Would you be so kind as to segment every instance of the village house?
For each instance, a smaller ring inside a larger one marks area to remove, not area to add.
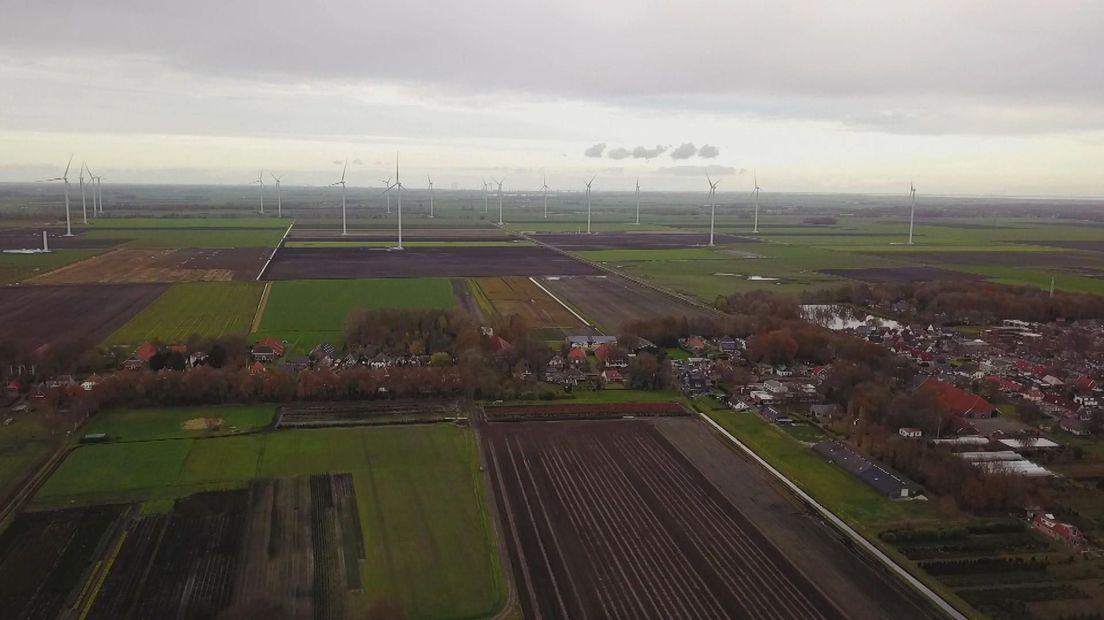
[[[616,336],[595,335],[585,335],[583,336],[569,336],[565,339],[565,343],[572,349],[580,348],[588,351],[593,349],[600,345],[605,344],[611,346],[616,346],[617,340]]]

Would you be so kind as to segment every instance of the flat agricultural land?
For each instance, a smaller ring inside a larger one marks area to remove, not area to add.
[[[413,247],[399,251],[379,248],[281,248],[272,262],[266,276],[270,280],[304,279],[343,279],[385,277],[422,277],[426,276],[463,277],[518,275],[562,275],[595,273],[595,269],[586,264],[542,247],[480,247],[440,246],[436,247]]]
[[[709,240],[708,234],[695,232],[654,231],[650,232],[598,232],[590,234],[552,233],[539,233],[534,235],[534,239],[562,249],[573,251],[627,249],[664,249],[687,248],[707,245]],[[732,235],[717,234],[714,240],[717,244],[732,243],[745,240]]]
[[[44,254],[0,254],[0,284],[22,283],[70,264],[87,259],[97,254],[98,250],[76,250],[71,249],[54,251]]]
[[[642,421],[495,423],[481,431],[525,613],[533,617],[605,617],[650,618],[701,617],[841,618],[845,615],[811,584],[764,535],[652,426]]]
[[[612,276],[577,276],[552,279],[547,278],[540,280],[543,285],[570,304],[606,331],[617,331],[625,321],[666,316],[714,316],[710,312],[620,277]]]
[[[126,239],[103,239],[89,238],[78,235],[71,237],[64,237],[65,228],[52,226],[47,228],[31,227],[20,227],[0,229],[0,249],[4,250],[19,249],[37,249],[42,247],[42,231],[47,232],[49,249],[53,250],[70,249],[86,249],[107,248],[122,243]]]
[[[136,284],[132,285],[93,285],[14,287],[0,288],[0,341],[35,348],[45,345],[78,340],[94,345],[102,341],[163,293],[167,287],[154,284]]]
[[[0,425],[0,505],[7,505],[7,500],[20,484],[37,469],[64,440],[64,431],[60,429],[52,429],[40,415],[30,413],[12,416],[14,423]]]
[[[283,405],[279,409],[276,428],[324,428],[328,427],[426,423],[468,419],[468,409],[456,401],[436,401],[420,399],[385,401],[294,402]]]
[[[484,498],[473,432],[447,424],[327,429],[295,429],[236,436],[125,442],[80,446],[66,459],[33,500],[33,510],[146,501],[147,513],[171,505],[165,531],[166,557],[180,558],[179,562],[165,562],[146,586],[165,593],[159,600],[178,600],[180,589],[170,584],[197,583],[197,593],[171,605],[185,606],[219,591],[217,601],[238,601],[241,596],[299,597],[302,605],[314,599],[309,584],[319,575],[339,593],[320,600],[340,602],[344,612],[313,617],[354,617],[465,618],[490,616],[506,601],[497,552]],[[352,477],[339,480],[341,496],[317,495],[317,478],[345,472]],[[343,537],[335,527],[349,532],[357,522],[364,541]],[[323,557],[302,554],[321,536]],[[217,551],[243,548],[244,555],[231,560]],[[216,567],[230,566],[221,577],[200,578]],[[337,524],[309,523],[315,515],[328,519],[336,514]],[[334,554],[364,559],[334,564]],[[211,553],[209,562],[194,559]]]
[[[156,249],[187,248],[226,249],[243,248],[273,248],[280,240],[290,221],[283,221],[282,227],[265,229],[235,228],[213,225],[202,225],[155,228],[99,228],[82,231],[81,235],[89,240],[118,239],[125,239],[125,246],[131,248]]]
[[[473,280],[493,307],[494,312],[502,316],[517,315],[524,317],[533,327],[581,327],[583,323],[566,308],[542,290],[527,277],[513,276],[494,278],[480,278]]]
[[[264,284],[255,282],[205,282],[174,284],[164,293],[106,339],[109,344],[125,344],[136,345],[149,340],[158,340],[164,343],[183,342],[193,335],[205,337],[218,337],[228,335],[248,335]]]
[[[455,306],[452,287],[449,280],[441,278],[410,278],[406,279],[379,279],[346,281],[324,280],[286,281],[272,283],[270,294],[257,334],[277,336],[290,342],[313,339],[327,340],[332,343],[343,341],[346,322],[351,311],[362,309],[382,309],[415,308],[446,309]],[[319,342],[310,342],[308,346],[313,346]]]
[[[928,281],[950,281],[979,279],[978,277],[967,273],[931,267],[916,266],[912,267],[879,267],[848,269],[824,269],[819,271],[830,275],[870,283],[882,283]]]
[[[172,439],[202,438],[253,432],[271,425],[275,412],[275,405],[223,405],[199,407],[179,407],[111,410],[96,414],[81,433],[88,434],[105,433],[112,442],[124,442]]]
[[[66,266],[33,279],[35,284],[124,283],[155,282],[206,281],[254,280],[269,252],[261,248],[229,248],[225,249],[116,249]]]
[[[404,240],[433,242],[442,241],[510,241],[514,236],[498,228],[404,228],[403,233]],[[331,228],[320,229],[296,224],[288,237],[288,241],[319,241],[346,242],[369,241],[394,244],[397,240],[397,230],[391,229],[350,230],[348,235],[342,235]]]

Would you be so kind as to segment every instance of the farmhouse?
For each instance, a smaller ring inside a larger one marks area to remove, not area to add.
[[[921,491],[920,487],[902,475],[876,463],[841,443],[836,441],[826,441],[814,446],[813,449],[830,462],[839,466],[862,480],[885,496],[895,498],[906,498],[918,495]]]
[[[932,377],[928,377],[922,381],[916,390],[931,390],[943,405],[956,416],[967,418],[989,418],[997,415],[998,411],[993,405],[980,396],[966,391]]]
[[[587,354],[585,348],[573,348],[568,355],[568,361],[572,366],[576,367],[584,365],[587,363]]]
[[[1076,526],[1059,521],[1051,513],[1036,513],[1032,519],[1032,526],[1045,535],[1056,540],[1060,540],[1074,544],[1080,544],[1084,542],[1084,535]]]
[[[593,350],[598,346],[604,344],[611,346],[616,346],[617,340],[616,336],[594,335],[585,335],[581,336],[569,336],[564,340],[572,349],[581,348],[585,350]]]

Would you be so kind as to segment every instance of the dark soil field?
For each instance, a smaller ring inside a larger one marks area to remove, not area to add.
[[[1022,243],[1033,245],[1038,245],[1055,247],[1068,249],[1089,251],[1096,252],[1104,252],[1104,241],[1098,240],[1039,240],[1035,241],[1023,241]]]
[[[105,339],[165,291],[166,286],[157,284],[134,284],[130,285],[93,285],[0,287],[0,342],[31,348],[75,340],[96,344]]]
[[[418,241],[504,241],[513,238],[510,234],[500,229],[488,227],[489,228],[460,228],[412,229],[404,228],[403,233],[404,240]],[[286,239],[290,241],[391,241],[397,239],[397,230],[393,228],[361,230],[350,230],[348,235],[341,235],[339,230],[331,228],[306,228],[294,227]]]
[[[65,228],[50,227],[45,229],[48,234],[48,242],[50,250],[59,249],[92,249],[113,247],[127,241],[127,238],[112,239],[90,238],[77,235],[73,237],[64,237]],[[36,249],[42,247],[42,228],[27,228],[0,229],[0,250],[17,249]]]
[[[973,274],[930,267],[917,266],[913,267],[859,268],[847,269],[828,269],[820,270],[819,273],[870,283],[912,282],[919,281],[942,281],[975,280],[982,278]]]
[[[401,251],[378,248],[284,248],[277,252],[266,275],[269,280],[303,279],[340,279],[386,277],[421,277],[428,276],[461,277],[515,275],[577,275],[598,273],[595,269],[584,263],[542,247],[413,247]]]
[[[567,277],[541,280],[541,284],[610,333],[617,331],[625,321],[667,316],[712,317],[713,313],[640,285],[621,277],[610,275],[594,277]]]
[[[802,575],[763,534],[651,425],[641,421],[604,421],[600,422],[498,423],[484,427],[484,447],[495,488],[523,609],[528,617],[682,618],[844,618],[844,614]]]
[[[574,251],[614,249],[660,249],[683,248],[708,244],[708,234],[693,232],[604,232],[591,234],[565,233],[540,233],[532,235],[534,239],[565,250]],[[746,242],[745,238],[718,233],[715,237],[715,243],[720,244]]]
[[[361,426],[379,424],[404,424],[436,422],[466,418],[468,413],[457,401],[405,400],[392,401],[334,402],[300,402],[283,405],[279,410],[276,424],[276,428],[311,428],[341,426]]]
[[[956,265],[987,265],[1038,268],[1050,267],[1068,269],[1075,269],[1085,267],[1104,266],[1104,257],[1085,252],[934,252],[894,253],[881,254],[888,259],[894,259],[917,263]]]
[[[485,419],[492,421],[583,420],[649,417],[688,416],[688,412],[682,404],[671,402],[650,402],[648,403],[573,403],[520,406],[489,406],[485,408]]]

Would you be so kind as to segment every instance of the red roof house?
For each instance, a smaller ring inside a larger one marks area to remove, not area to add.
[[[1077,380],[1076,384],[1078,389],[1085,391],[1091,391],[1095,390],[1098,386],[1096,381],[1090,377],[1086,376],[1080,376]]]
[[[267,336],[254,343],[257,345],[270,347],[276,357],[282,357],[285,351],[285,346],[283,342],[271,336]]]
[[[980,396],[933,378],[927,378],[917,389],[932,390],[937,397],[954,415],[967,418],[992,418],[998,412],[993,405]]]
[[[147,341],[138,347],[134,352],[134,356],[143,362],[148,363],[151,358],[159,352],[158,347],[151,342]]]
[[[580,365],[585,363],[587,357],[586,350],[582,348],[573,348],[568,355],[569,362],[574,365]]]

